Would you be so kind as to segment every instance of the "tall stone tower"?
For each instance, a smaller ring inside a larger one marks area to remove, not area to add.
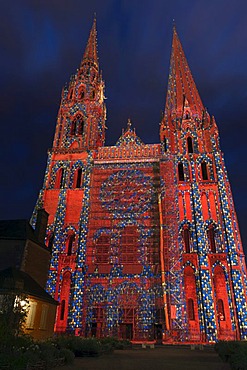
[[[175,29],[174,29],[167,97],[164,116],[160,128],[160,144],[146,144],[137,136],[130,119],[115,146],[104,146],[105,128],[104,82],[99,71],[97,52],[96,25],[94,21],[80,67],[67,86],[63,89],[53,147],[48,153],[48,159],[44,182],[33,216],[34,225],[38,208],[45,208],[49,215],[46,243],[53,251],[47,290],[60,302],[55,327],[56,332],[70,332],[76,335],[101,337],[112,335],[137,341],[190,342],[213,342],[219,339],[247,338],[246,273],[245,261],[229,183],[219,142],[218,129],[214,119],[203,106]]]

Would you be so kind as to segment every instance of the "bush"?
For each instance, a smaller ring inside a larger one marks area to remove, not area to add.
[[[67,365],[73,364],[75,356],[73,352],[71,350],[64,348],[63,347],[60,351],[60,356],[64,358],[65,362],[65,364],[69,364]]]
[[[215,349],[216,351],[224,362],[229,362],[232,370],[247,370],[247,342],[233,341],[220,341],[215,345]]]
[[[54,344],[60,349],[64,348],[68,349],[73,352],[76,357],[95,356],[99,356],[102,352],[102,347],[100,343],[97,339],[93,338],[84,338],[72,336],[59,336],[61,337],[57,337],[54,341]]]
[[[103,351],[105,349],[107,352],[107,347],[109,347],[110,346],[112,350],[117,349],[123,350],[129,348],[131,348],[132,345],[130,341],[126,340],[118,340],[117,338],[111,337],[108,337],[100,339],[100,342],[103,347]]]

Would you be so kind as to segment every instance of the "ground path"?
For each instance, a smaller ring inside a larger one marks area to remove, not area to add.
[[[56,370],[230,370],[229,364],[224,364],[213,350],[203,349],[205,350],[191,350],[188,346],[187,348],[175,347],[177,348],[163,346],[152,349],[148,348],[144,349],[140,348],[136,348],[129,350],[116,350],[114,353],[105,355],[99,357],[85,358],[77,358],[72,366],[65,366],[56,368]]]

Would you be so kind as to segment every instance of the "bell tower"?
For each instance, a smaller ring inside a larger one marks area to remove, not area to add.
[[[53,147],[57,149],[82,149],[87,150],[96,149],[100,146],[104,146],[105,136],[105,124],[106,108],[104,102],[104,83],[99,68],[97,49],[97,41],[96,20],[95,18],[93,24],[82,60],[80,66],[75,75],[72,75],[69,84],[65,86],[62,92],[61,102],[58,117],[56,130]]]
[[[200,97],[175,28],[174,27],[166,103],[164,115],[161,125],[160,135],[163,158],[161,162],[161,171],[163,175],[164,191],[162,199],[163,205],[163,219],[170,232],[169,238],[164,239],[164,245],[168,256],[174,255],[176,269],[176,274],[181,280],[174,279],[172,273],[171,258],[167,264],[166,277],[176,293],[177,301],[172,296],[166,298],[171,305],[171,311],[179,313],[170,318],[170,329],[179,329],[179,325],[187,328],[191,340],[200,340],[212,342],[218,339],[243,339],[247,336],[246,325],[247,319],[245,310],[241,307],[242,303],[246,308],[246,297],[245,278],[246,270],[243,251],[231,191],[222,153],[219,146],[219,140],[218,129],[214,117],[210,116],[203,104]],[[175,213],[173,219],[168,214],[167,205],[172,201],[174,205]],[[173,181],[169,180],[168,169],[170,165],[172,172]],[[178,317],[184,317],[186,322],[179,322]],[[174,251],[173,245],[177,243],[177,255]],[[169,193],[174,196],[169,199]]]

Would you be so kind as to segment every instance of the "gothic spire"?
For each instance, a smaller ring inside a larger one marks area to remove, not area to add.
[[[93,23],[90,33],[85,51],[82,59],[81,66],[81,68],[84,64],[88,63],[91,63],[95,65],[98,69],[98,61],[97,42],[97,37],[96,22],[96,18],[95,16]]]
[[[169,74],[168,87],[165,110],[165,117],[181,117],[183,113],[185,99],[187,100],[191,110],[192,115],[195,117],[201,117],[203,112],[204,108],[192,75],[190,70],[180,41],[178,37],[176,29],[174,24],[173,29],[173,34],[172,49],[170,63],[170,69]]]

